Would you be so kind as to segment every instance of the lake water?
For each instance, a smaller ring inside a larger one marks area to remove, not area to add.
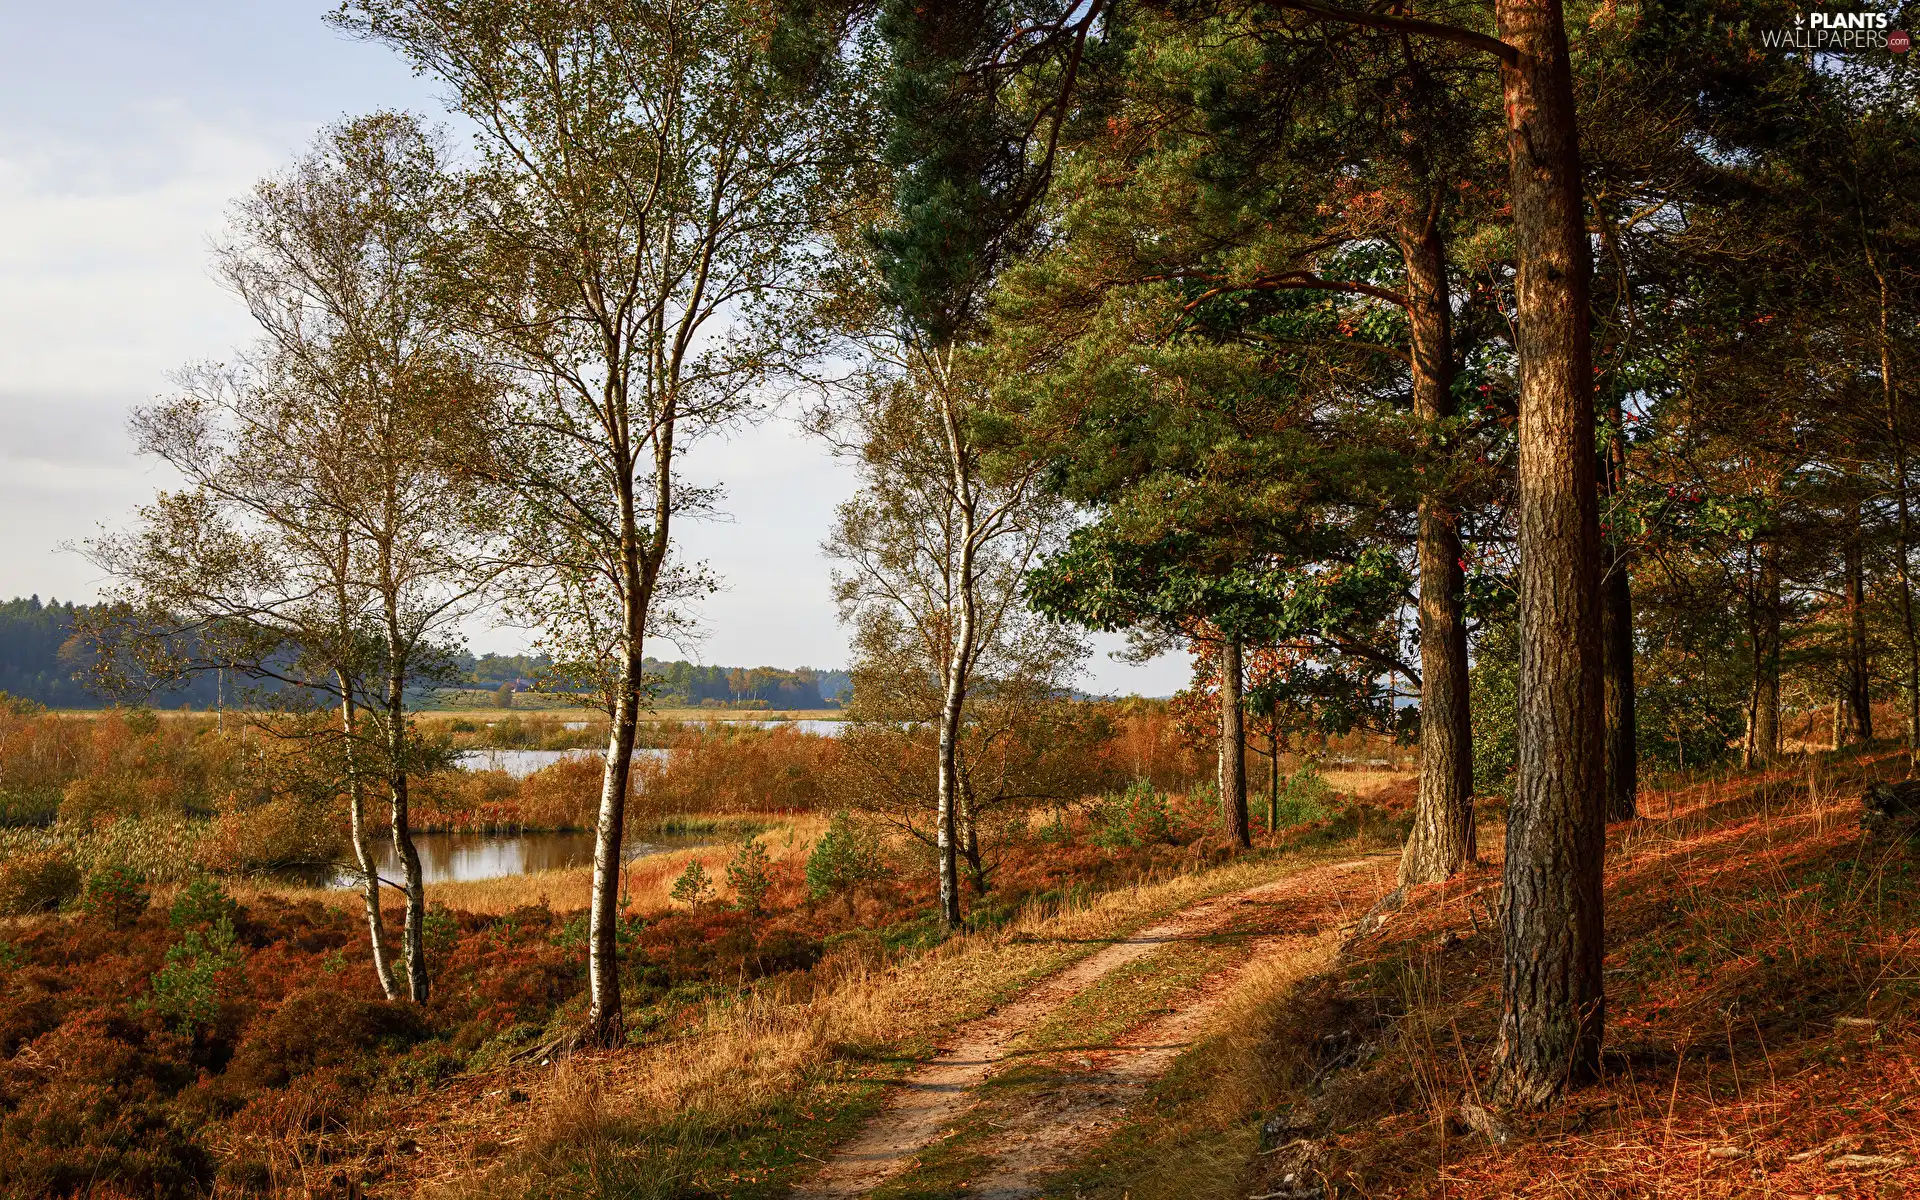
[[[604,755],[604,747],[589,747],[563,750],[485,749],[464,751],[457,757],[461,767],[470,770],[502,770],[517,779],[522,779],[556,762],[570,758],[598,758]],[[766,728],[790,726],[806,733],[832,737],[840,735],[844,723],[835,720],[805,719],[789,721],[755,720],[724,722],[720,721],[688,722],[711,726],[723,724],[743,724]],[[665,757],[670,751],[657,748],[640,748],[635,750],[636,757]]]
[[[593,747],[559,750],[495,749],[462,751],[457,761],[464,770],[502,770],[517,779],[523,779],[544,768],[565,759],[582,758],[598,759],[604,756],[604,748]],[[664,749],[642,749],[635,749],[635,757],[664,757],[670,752]]]
[[[426,883],[474,881],[592,864],[594,834],[587,831],[512,835],[493,835],[462,833],[415,833],[414,840]],[[629,862],[652,854],[706,843],[697,839],[682,838],[629,844],[622,858]],[[381,877],[399,883],[404,875],[390,841],[380,840],[373,847]],[[357,884],[357,872],[343,872],[332,881],[334,887],[345,887]]]

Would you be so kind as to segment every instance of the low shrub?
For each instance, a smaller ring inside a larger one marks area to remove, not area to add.
[[[135,923],[147,910],[150,900],[143,875],[129,867],[111,866],[94,873],[87,878],[81,902],[82,912],[116,930],[126,929]]]
[[[15,855],[0,865],[0,915],[21,915],[55,911],[79,895],[82,882],[81,872],[67,856],[56,850],[40,850]]]
[[[1286,778],[1283,786],[1274,804],[1275,827],[1302,824],[1320,819],[1328,815],[1334,795],[1333,789],[1312,765],[1308,765]]]
[[[227,1073],[233,1083],[257,1087],[282,1088],[295,1078],[326,1067],[358,1068],[376,1051],[401,1052],[433,1035],[433,1030],[424,1012],[413,1004],[355,997],[330,985],[297,991],[286,998],[267,1020],[255,1024],[236,1051]]]
[[[1089,805],[1089,814],[1095,825],[1094,843],[1103,846],[1145,846],[1172,842],[1173,834],[1167,796],[1156,789],[1148,779],[1137,779],[1123,792],[1099,797]]]
[[[238,969],[242,959],[231,919],[222,918],[210,927],[186,929],[180,941],[166,951],[166,965],[151,978],[151,994],[143,1006],[157,1015],[185,1037],[214,1024],[220,1015],[223,998],[222,974]]]
[[[698,907],[712,900],[715,889],[710,874],[699,860],[690,862],[671,888],[669,895],[675,902],[691,907]]]
[[[886,872],[877,837],[855,823],[850,813],[842,809],[833,816],[828,828],[816,843],[807,860],[805,873],[810,893],[816,898],[849,892],[859,884],[884,877]]]
[[[772,885],[770,858],[765,848],[759,844],[757,837],[750,837],[742,843],[735,857],[726,868],[726,880],[734,893],[736,905],[751,913],[758,914],[762,909],[766,896]]]

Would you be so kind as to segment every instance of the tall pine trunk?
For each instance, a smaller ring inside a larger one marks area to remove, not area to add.
[[[1434,194],[1422,225],[1401,230],[1400,244],[1406,271],[1412,350],[1412,387],[1415,416],[1428,428],[1430,487],[1420,500],[1418,546],[1421,689],[1420,729],[1421,767],[1413,826],[1400,863],[1401,886],[1444,880],[1474,861],[1477,851],[1472,803],[1473,761],[1462,545],[1456,517],[1444,494],[1449,477],[1443,422],[1455,415],[1449,293],[1444,244],[1438,225],[1439,196]]]
[[[1616,527],[1608,538],[1602,588],[1603,702],[1604,706],[1606,815],[1609,822],[1636,819],[1638,765],[1634,628],[1630,560],[1623,535]],[[1627,447],[1623,405],[1619,387],[1612,387],[1611,415],[1613,430],[1600,465],[1604,493],[1613,500],[1624,492]]]
[[[1873,739],[1871,703],[1871,666],[1867,639],[1864,562],[1860,505],[1854,504],[1849,511],[1849,537],[1845,548],[1846,598],[1849,622],[1844,701],[1846,724],[1835,739],[1836,749],[1842,744],[1842,739],[1863,743]]]
[[[1504,941],[1502,1011],[1494,1057],[1496,1101],[1519,1107],[1541,1107],[1597,1073],[1604,1025],[1603,952],[1604,757],[1598,579],[1600,548],[1596,493],[1589,298],[1591,263],[1583,208],[1576,121],[1566,40],[1559,0],[1495,0],[1498,35],[1516,54],[1501,69],[1511,169],[1520,385],[1518,490],[1520,639],[1518,773],[1507,829],[1502,921]]]
[[[1616,549],[1611,553],[1603,586],[1601,634],[1603,644],[1604,670],[1606,817],[1611,822],[1637,818],[1637,736],[1635,650],[1630,574],[1626,556]]]
[[[1241,848],[1250,848],[1251,843],[1246,786],[1244,719],[1242,709],[1242,646],[1238,638],[1221,632],[1219,645],[1220,719],[1218,782],[1224,828],[1230,843]]]
[[[1742,764],[1749,767],[1772,763],[1780,753],[1781,604],[1778,542],[1770,537],[1761,547],[1750,607],[1751,676],[1748,709],[1748,728]]]

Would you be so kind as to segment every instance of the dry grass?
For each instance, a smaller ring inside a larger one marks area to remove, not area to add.
[[[642,1049],[575,1057],[563,1070],[522,1069],[512,1082],[533,1095],[531,1108],[508,1113],[482,1105],[449,1114],[440,1100],[398,1117],[422,1144],[421,1168],[446,1195],[475,1197],[551,1190],[557,1176],[581,1175],[585,1192],[646,1193],[639,1180],[657,1181],[690,1130],[737,1129],[759,1122],[776,1138],[805,1136],[766,1119],[770,1112],[791,1106],[794,1125],[814,1118],[814,1109],[844,1108],[902,1058],[924,1053],[941,1030],[983,1013],[1022,984],[1092,952],[1116,936],[1204,897],[1253,885],[1314,861],[1264,859],[1107,893],[1089,902],[1030,914],[993,933],[956,937],[920,955],[896,960],[872,939],[848,938],[805,976],[781,978],[765,989],[708,1001],[673,1037]],[[553,1130],[547,1138],[529,1137],[487,1172],[475,1177],[462,1149],[484,1141],[507,1147],[503,1127]],[[583,1147],[577,1140],[583,1096],[594,1095],[594,1128],[611,1130],[616,1147]],[[599,1167],[585,1161],[592,1155],[606,1156]]]
[[[592,867],[583,865],[483,880],[435,883],[426,886],[428,904],[481,915],[498,916],[526,906],[543,904],[560,913],[590,907]],[[723,873],[737,850],[737,841],[726,837],[710,845],[686,847],[643,856],[627,865],[622,888],[630,909],[641,914],[660,913],[673,905],[667,893],[689,864],[698,860],[713,878],[720,900],[732,899]],[[774,864],[804,858],[827,825],[827,819],[811,813],[780,818],[760,840]],[[290,901],[315,900],[330,906],[358,910],[361,893],[352,889],[302,887],[257,879],[234,883],[228,890],[241,902],[267,894]],[[389,902],[395,915],[401,911],[397,898]]]
[[[1399,785],[1418,781],[1418,768],[1390,768],[1338,768],[1321,771],[1321,777],[1333,790],[1360,799],[1366,799]]]

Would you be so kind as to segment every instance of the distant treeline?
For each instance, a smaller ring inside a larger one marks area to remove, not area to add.
[[[682,661],[666,661],[645,659],[645,675],[654,688],[654,703],[664,707],[696,707],[706,705],[751,705],[777,709],[816,709],[837,704],[851,693],[851,677],[847,671],[798,668],[705,666]],[[551,661],[544,656],[490,654],[460,660],[459,665],[475,687],[494,689],[509,685],[523,689],[546,679]]]
[[[82,681],[91,660],[90,648],[75,633],[75,622],[85,616],[89,606],[41,600],[36,596],[0,602],[0,691],[55,708],[98,708],[111,702]],[[658,684],[655,703],[671,707],[753,704],[775,709],[825,708],[851,692],[850,675],[838,670],[718,667],[647,659],[646,675]],[[543,678],[550,664],[543,655],[460,655],[456,669],[478,687],[497,689],[505,684],[524,690]],[[221,680],[215,673],[197,676],[186,685],[154,693],[149,701],[158,707],[210,708],[224,700],[231,705],[242,700],[243,680]]]
[[[102,708],[108,701],[81,682],[92,661],[91,649],[75,633],[75,624],[89,608],[51,600],[44,604],[37,596],[0,602],[0,691],[56,708]],[[223,682],[213,674],[194,678],[185,685],[155,692],[148,701],[159,707],[211,707],[219,701]]]

